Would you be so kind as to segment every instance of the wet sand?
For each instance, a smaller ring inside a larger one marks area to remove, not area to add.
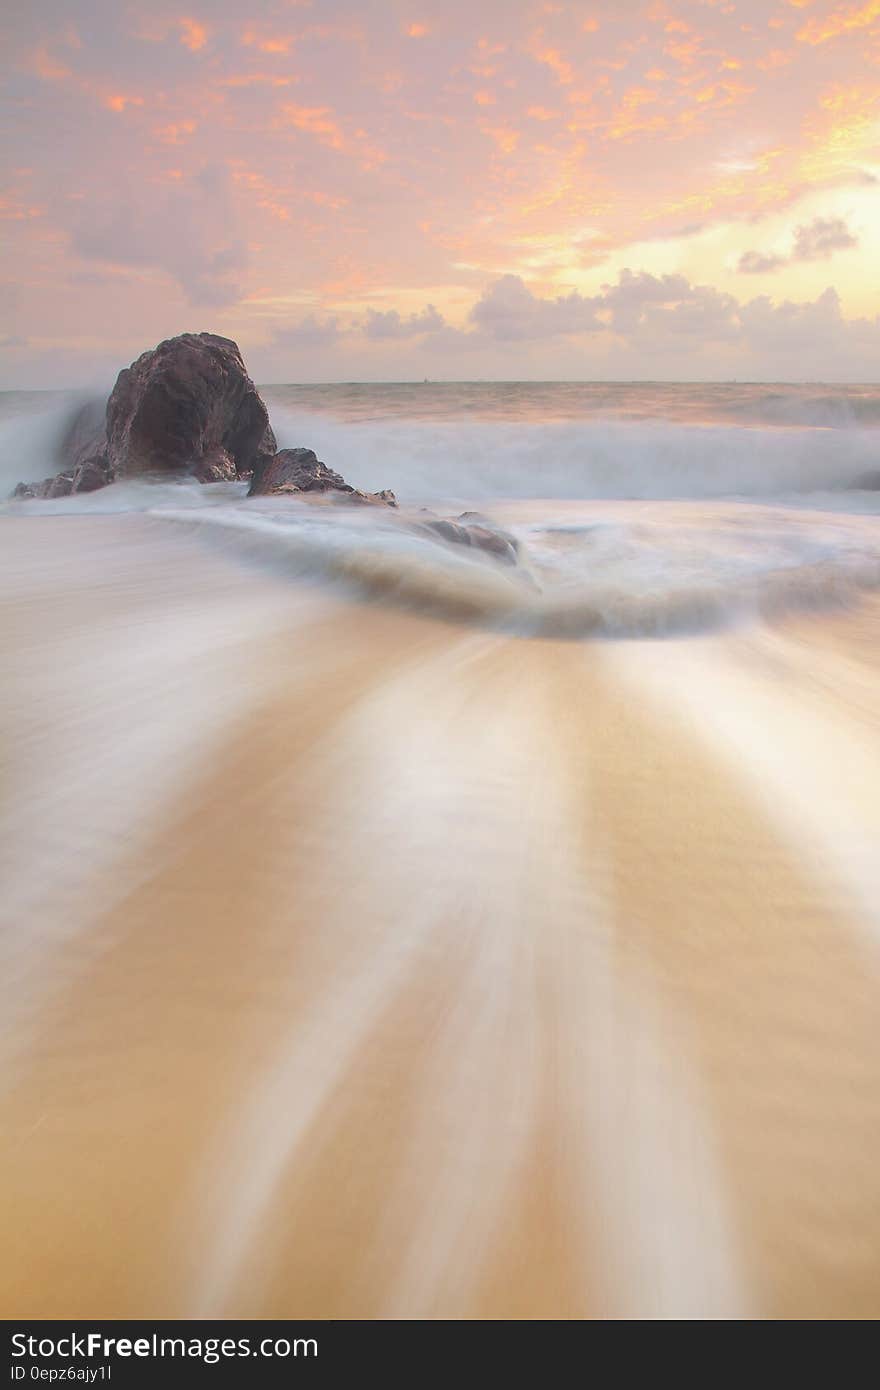
[[[880,1315],[880,603],[702,638],[600,643],[522,640],[338,598],[244,565],[155,518],[4,518],[2,745],[4,1139],[0,1177],[6,1235],[0,1308],[7,1317],[871,1318]]]

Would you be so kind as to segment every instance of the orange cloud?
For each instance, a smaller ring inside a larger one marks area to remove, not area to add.
[[[812,130],[812,148],[801,157],[799,168],[802,177],[810,181],[823,181],[850,170],[869,154],[876,144],[876,126],[880,105],[880,87],[868,88],[837,86],[821,96],[820,107],[830,115],[830,120],[814,122]]]
[[[701,42],[699,38],[694,38],[671,42],[664,46],[663,52],[674,61],[686,66],[694,62],[701,51]]]
[[[239,75],[232,75],[220,80],[220,85],[234,88],[258,85],[266,85],[274,87],[283,87],[299,81],[298,76],[269,74],[259,72]]]
[[[555,74],[558,82],[562,85],[568,85],[574,81],[574,73],[571,64],[565,60],[558,49],[543,49],[535,52],[534,56],[538,62],[550,68]]]
[[[763,71],[774,71],[788,65],[794,57],[793,53],[778,49],[772,50],[763,58],[758,61],[757,66]]]
[[[208,34],[206,27],[194,19],[187,17],[182,17],[178,21],[180,43],[191,51],[196,52],[203,48],[207,42]]]
[[[122,112],[129,106],[143,106],[144,102],[142,97],[125,94],[112,94],[107,96],[103,99],[103,103],[106,108],[115,112]]]
[[[0,195],[0,220],[19,221],[29,220],[43,216],[46,209],[36,206],[31,206],[19,200],[18,196],[14,194],[8,197]]]
[[[263,36],[253,30],[245,30],[240,41],[245,45],[255,47],[261,52],[272,55],[285,55],[289,53],[295,42],[294,36],[288,35]]]
[[[508,127],[483,127],[483,133],[491,138],[502,153],[507,154],[513,153],[517,148],[520,138],[520,132]]]
[[[155,134],[164,143],[177,145],[182,143],[185,136],[192,134],[197,128],[197,122],[193,120],[188,120],[177,123],[173,123],[156,129]]]
[[[482,106],[488,106],[493,105],[497,102],[494,94],[488,91],[482,90],[475,93],[473,99],[476,104]]]
[[[320,206],[325,206],[337,211],[348,205],[349,199],[342,195],[334,195],[318,190],[299,190],[299,195],[311,201]]]
[[[620,106],[613,116],[607,132],[609,138],[616,140],[626,138],[638,132],[647,132],[664,128],[668,125],[668,118],[660,113],[646,116],[641,114],[642,108],[656,102],[658,98],[657,93],[650,88],[634,87],[624,93]]]
[[[50,54],[46,46],[40,46],[33,52],[29,65],[32,71],[44,81],[60,81],[72,76],[72,70]]]
[[[860,30],[880,19],[880,0],[870,0],[860,7],[852,6],[837,9],[825,17],[812,19],[795,35],[799,41],[815,46],[846,33]]]
[[[281,111],[285,121],[299,130],[315,135],[325,144],[335,149],[342,149],[344,144],[343,132],[334,117],[331,107],[303,107],[290,103],[282,104]]]
[[[427,25],[423,23],[411,23],[406,30],[407,35],[412,38],[419,38],[424,37],[428,34],[429,30]]]

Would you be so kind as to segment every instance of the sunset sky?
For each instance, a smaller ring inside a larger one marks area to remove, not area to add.
[[[204,328],[236,338],[259,381],[439,378],[760,378],[877,380],[880,351],[880,0],[620,0],[607,4],[494,0],[259,0],[247,5],[218,0],[182,9],[114,0],[6,0],[3,23],[5,138],[0,214],[4,230],[0,386],[80,385],[103,379],[163,336]]]

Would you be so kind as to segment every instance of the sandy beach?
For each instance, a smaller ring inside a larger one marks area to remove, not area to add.
[[[525,640],[342,598],[247,565],[155,517],[7,517],[0,636],[3,647],[3,1187],[8,1221],[0,1306],[5,1317],[870,1318],[880,1314],[880,1049],[879,1034],[880,604],[666,642]]]

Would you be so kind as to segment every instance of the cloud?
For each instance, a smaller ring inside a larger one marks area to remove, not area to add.
[[[507,273],[486,290],[471,310],[469,318],[476,328],[497,339],[512,341],[591,331],[602,327],[596,319],[596,305],[594,300],[583,297],[576,292],[553,300],[540,299],[531,292],[519,276]]]
[[[283,349],[321,349],[333,346],[342,335],[337,317],[330,317],[322,321],[313,314],[309,314],[297,323],[278,328],[272,336],[271,346]]]
[[[835,251],[853,248],[858,245],[858,240],[842,218],[825,218],[817,217],[811,223],[800,225],[795,230],[790,254],[766,254],[755,251],[747,251],[741,255],[737,267],[739,273],[760,274],[776,270],[790,263],[828,259]]]
[[[164,271],[180,285],[191,303],[218,306],[234,302],[241,297],[239,274],[247,265],[246,241],[237,233],[227,170],[209,165],[187,182],[174,183],[159,196],[154,189],[124,189],[106,194],[103,200],[80,205],[71,232],[71,247],[82,257],[111,264],[150,267]]]
[[[485,287],[461,329],[442,323],[433,331],[416,332],[417,326],[436,322],[430,306],[405,318],[392,312],[371,316],[372,331],[361,321],[320,320],[313,315],[275,333],[268,344],[254,350],[264,379],[376,379],[391,370],[406,375],[431,375],[460,373],[462,361],[481,376],[504,377],[514,358],[529,376],[712,379],[751,375],[755,379],[859,379],[880,350],[880,319],[845,320],[836,290],[828,288],[814,300],[776,302],[764,294],[742,302],[709,286],[693,284],[687,277],[627,270],[593,295],[542,296],[511,274]],[[379,338],[382,358],[371,355]]]
[[[597,296],[584,296],[575,291],[555,298],[539,298],[516,275],[506,274],[488,288],[470,312],[470,322],[479,330],[498,340],[517,341],[609,332],[624,336],[638,335],[652,339],[659,334],[688,335],[700,334],[717,339],[730,337],[735,321],[735,300],[709,286],[694,286],[682,275],[655,275],[624,269],[615,285],[604,285]]]
[[[433,305],[429,304],[419,313],[413,313],[403,319],[396,309],[385,312],[369,310],[364,327],[366,337],[373,340],[410,338],[425,334],[438,332],[445,327],[445,320]]]
[[[835,251],[854,247],[858,244],[857,239],[851,232],[843,218],[816,218],[812,223],[798,227],[795,232],[795,243],[792,255],[792,260],[816,260],[830,257]]]
[[[183,17],[178,22],[180,43],[191,51],[196,52],[202,49],[207,42],[208,34],[206,27],[195,19],[188,17]]]
[[[284,120],[297,129],[317,136],[323,143],[334,149],[342,149],[344,142],[343,134],[331,108],[326,106],[305,107],[292,103],[286,103],[281,106],[281,113]]]
[[[797,39],[812,46],[816,46],[845,34],[866,28],[880,20],[880,0],[868,0],[864,4],[838,7],[829,14],[812,18],[796,35]]]
[[[741,255],[736,269],[741,273],[750,274],[762,274],[778,269],[787,263],[787,257],[770,254],[766,255],[756,251],[747,251]]]

